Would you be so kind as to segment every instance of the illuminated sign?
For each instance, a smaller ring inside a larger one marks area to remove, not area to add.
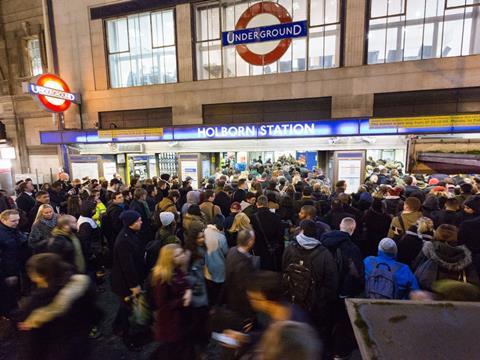
[[[234,31],[227,31],[222,33],[222,46],[229,46],[235,45],[238,53],[245,61],[253,65],[264,66],[272,63],[280,59],[288,49],[293,38],[303,37],[307,36],[308,32],[307,21],[300,21],[294,22],[291,16],[283,6],[277,3],[266,1],[257,3],[246,9],[242,14],[236,24]]]
[[[457,115],[445,115],[435,116],[413,117],[387,118],[374,118],[370,119],[369,124],[372,129],[390,128],[394,127],[405,128],[422,128],[445,127],[472,126],[480,126],[480,114],[459,114]]]
[[[42,74],[33,79],[33,82],[22,84],[24,92],[32,95],[32,96],[43,109],[47,111],[57,113],[66,111],[70,107],[71,103],[80,103],[80,99],[78,94],[71,93],[69,87],[62,79],[55,75],[51,74]]]
[[[164,128],[139,128],[135,129],[120,129],[102,130],[98,130],[98,138],[118,138],[139,137],[144,137],[155,136],[162,137],[164,134]]]

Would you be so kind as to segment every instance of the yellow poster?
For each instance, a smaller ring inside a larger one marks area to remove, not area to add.
[[[480,126],[480,114],[460,114],[458,115],[426,116],[422,117],[411,117],[389,118],[371,118],[369,121],[369,126],[371,129],[392,128],[425,128],[440,127],[463,126]]]
[[[99,138],[110,138],[133,137],[157,136],[163,136],[163,128],[138,128],[136,129],[116,129],[102,130],[98,130],[98,134]]]

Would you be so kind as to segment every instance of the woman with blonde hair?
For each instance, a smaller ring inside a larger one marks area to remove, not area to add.
[[[52,206],[48,204],[43,204],[39,206],[36,217],[32,226],[28,241],[30,246],[34,252],[34,253],[38,253],[46,251],[48,240],[50,236],[51,232],[57,223],[57,219],[58,215],[54,213],[54,210]]]
[[[183,249],[177,244],[167,244],[161,248],[159,257],[155,266],[152,270],[152,284],[154,288],[154,297],[156,308],[154,328],[155,330],[155,340],[162,344],[156,351],[151,359],[184,359],[188,358],[186,342],[186,331],[187,325],[186,318],[187,314],[186,309],[190,304],[192,297],[192,293],[185,273],[183,272],[182,267],[185,261],[185,254]]]
[[[229,247],[233,247],[237,245],[237,237],[238,233],[242,230],[252,230],[252,227],[250,219],[245,213],[241,212],[235,216],[231,227],[226,231],[227,242]]]

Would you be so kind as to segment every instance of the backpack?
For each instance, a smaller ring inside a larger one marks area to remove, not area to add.
[[[378,263],[374,262],[374,268],[370,275],[366,278],[365,292],[367,298],[376,299],[389,299],[389,300],[397,298],[397,286],[394,278],[396,271],[400,269],[400,265],[396,264],[392,267],[383,261]]]
[[[315,301],[315,288],[316,282],[313,275],[312,268],[312,259],[323,249],[321,246],[317,246],[314,250],[309,250],[299,249],[293,260],[288,266],[283,276],[283,285],[287,296],[293,304],[295,304],[307,311],[311,311]]]

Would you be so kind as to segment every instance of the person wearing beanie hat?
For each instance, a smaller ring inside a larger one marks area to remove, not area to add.
[[[397,248],[395,241],[388,237],[381,240],[378,246],[378,256],[368,256],[364,261],[366,289],[366,296],[370,298],[397,299],[408,299],[409,291],[419,290],[419,285],[414,275],[408,266],[397,261],[396,262]],[[392,277],[394,282],[394,290],[392,294],[385,294],[382,292],[381,283],[378,279],[382,277],[385,278]]]
[[[435,234],[433,243],[428,241],[424,243],[422,250],[415,265],[415,272],[421,288],[425,290],[431,291],[434,283],[438,280],[447,279],[470,283],[479,286],[480,282],[477,271],[472,259],[472,252],[464,245],[456,245],[457,237],[457,228],[452,225],[443,224],[438,227]]]
[[[364,254],[373,256],[377,254],[378,244],[387,234],[389,230],[392,219],[392,216],[385,212],[385,204],[382,199],[375,197],[369,209],[365,212],[363,220],[364,226],[364,230],[362,234],[362,253]]]
[[[175,220],[175,216],[173,213],[169,212],[161,212],[159,216],[162,227],[166,227],[170,225]]]
[[[398,216],[394,217],[391,223],[390,229],[387,236],[397,241],[401,238],[401,237],[411,226],[415,224],[419,218],[423,216],[421,210],[422,204],[418,198],[414,197],[410,197],[405,200],[403,207],[403,210]]]
[[[473,262],[478,273],[480,274],[480,239],[479,235],[480,223],[480,196],[477,195],[468,199],[465,203],[465,211],[467,208],[473,210],[470,214],[471,218],[462,222],[459,229],[458,238],[458,243],[463,244],[472,252]]]
[[[115,241],[113,256],[113,264],[111,276],[111,286],[112,292],[118,296],[120,305],[116,318],[113,325],[114,331],[124,334],[124,341],[127,346],[133,349],[138,347],[129,336],[129,323],[128,318],[131,311],[125,301],[126,297],[139,294],[147,273],[144,261],[144,248],[141,240],[138,235],[142,225],[141,214],[135,211],[127,210],[122,213],[120,217],[123,227]]]
[[[175,216],[173,213],[166,211],[168,212],[161,212],[159,216],[161,225],[160,229],[156,232],[154,240],[148,243],[146,247],[145,261],[147,266],[147,269],[151,270],[155,265],[157,261],[161,248],[167,244],[180,243],[180,241],[176,235],[177,223],[176,225]]]

